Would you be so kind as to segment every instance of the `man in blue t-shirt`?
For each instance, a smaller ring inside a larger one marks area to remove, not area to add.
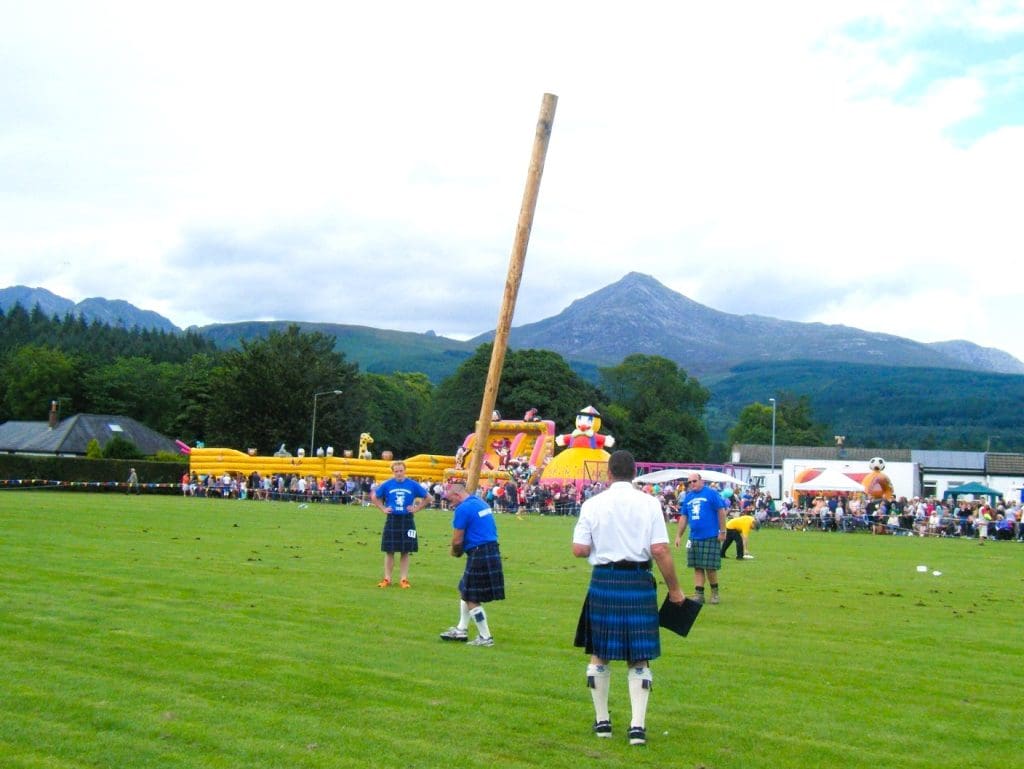
[[[465,570],[459,583],[460,601],[460,622],[439,635],[444,640],[468,642],[468,627],[470,618],[475,623],[479,635],[468,645],[477,646],[493,646],[494,642],[482,603],[504,599],[504,577],[493,510],[482,499],[469,493],[464,483],[454,482],[446,492],[446,498],[454,508],[451,553],[454,558],[466,554]]]
[[[418,541],[414,514],[427,505],[428,499],[426,492],[421,484],[407,477],[405,464],[399,460],[391,464],[394,477],[380,484],[372,498],[373,503],[386,514],[386,518],[381,541],[381,551],[385,553],[384,578],[377,586],[385,589],[391,585],[395,552],[400,553],[400,588],[411,588],[408,578],[410,553],[418,551]]]
[[[689,539],[687,543],[687,567],[694,569],[696,600],[704,603],[705,582],[710,584],[712,592],[710,603],[719,604],[719,596],[717,572],[721,565],[721,545],[726,536],[726,517],[729,505],[716,490],[706,486],[698,471],[689,473],[686,483],[687,491],[679,508],[679,520],[675,546],[679,548],[684,532],[689,528]]]

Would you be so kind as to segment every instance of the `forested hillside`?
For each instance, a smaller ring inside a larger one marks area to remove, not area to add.
[[[210,338],[197,335],[121,329],[66,316],[62,319],[16,307],[0,314],[0,420],[45,420],[51,400],[58,400],[62,416],[80,412],[125,414],[173,438],[271,452],[283,443],[292,451],[308,446],[314,397],[318,393],[317,433],[325,445],[354,448],[362,431],[374,433],[377,450],[388,448],[399,456],[422,452],[454,452],[454,443],[473,430],[486,370],[487,344],[468,352],[463,344],[437,337],[435,346],[417,344],[417,336],[369,329],[358,335],[360,356],[373,356],[373,371],[343,351],[345,339],[294,325],[262,330],[255,339],[234,338],[231,350],[218,349]],[[695,379],[673,362],[656,355],[634,355],[611,367],[570,363],[553,351],[509,350],[498,398],[499,409],[513,416],[535,406],[561,430],[571,430],[575,410],[590,404],[601,409],[607,430],[648,461],[720,461],[728,456],[727,435],[748,405],[780,402],[777,441],[810,434],[826,444],[835,433],[847,436],[847,445],[1006,451],[1024,451],[1024,377],[950,369],[870,366],[836,362],[804,361],[737,365],[728,374]],[[432,376],[406,368],[418,353],[437,361],[437,354],[451,359]]]
[[[143,356],[155,362],[183,363],[196,353],[215,353],[217,346],[197,333],[178,333],[136,328],[130,330],[95,321],[90,323],[80,316],[67,314],[62,317],[48,316],[37,305],[30,312],[18,303],[5,311],[0,309],[0,357],[5,357],[21,346],[30,345],[53,347],[99,363],[109,362],[115,357]]]
[[[366,373],[335,349],[337,339],[321,332],[306,333],[294,324],[221,352],[193,338],[87,326],[71,318],[60,319],[16,309],[0,316],[2,419],[43,421],[52,401],[58,401],[62,415],[84,412],[130,415],[166,435],[183,440],[270,453],[282,446],[293,453],[332,445],[339,451],[356,446],[360,432],[373,433],[375,451],[390,450],[398,457],[421,453],[452,453],[475,425],[491,353],[490,345],[481,345],[437,386],[422,373]],[[708,459],[709,443],[703,421],[707,391],[666,359],[637,355],[601,372],[601,381],[611,398],[574,371],[557,353],[539,350],[509,351],[506,356],[496,408],[512,418],[534,407],[564,430],[571,431],[577,411],[592,404],[604,412],[608,426],[641,456],[652,461],[695,461]]]
[[[272,331],[281,332],[293,325],[306,333],[322,333],[334,339],[336,350],[368,372],[386,374],[397,372],[423,373],[435,384],[452,375],[458,366],[470,356],[478,345],[434,335],[379,329],[369,327],[327,323],[293,323],[281,321],[253,322],[208,325],[195,331],[222,349],[239,347],[243,341],[264,338]]]
[[[794,361],[771,364],[738,365],[726,376],[708,383],[713,396],[709,405],[709,428],[714,437],[722,434],[733,425],[740,410],[751,402],[768,403],[768,399],[783,392],[807,396],[816,420],[828,425],[831,433],[845,435],[849,446],[887,446],[929,449],[1024,451],[1024,376],[976,372],[954,369],[875,366],[819,361]]]

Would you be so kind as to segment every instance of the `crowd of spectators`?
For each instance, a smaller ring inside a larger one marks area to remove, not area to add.
[[[319,479],[311,475],[289,474],[262,475],[255,471],[247,476],[241,473],[226,472],[221,475],[212,474],[201,476],[194,473],[184,475],[181,480],[181,491],[184,496],[260,500],[311,502],[330,502],[344,504],[369,504],[370,495],[376,484],[372,477],[352,476],[346,479],[339,476]]]
[[[899,498],[892,500],[861,499],[857,496],[819,495],[806,500],[795,501],[788,497],[779,505],[777,513],[768,521],[789,529],[835,531],[843,532],[863,530],[882,535],[960,537],[1023,541],[1022,503],[1002,500],[994,504],[984,500],[949,502],[927,497]]]
[[[821,495],[775,500],[767,491],[753,487],[722,490],[733,515],[752,514],[761,526],[832,532],[869,531],[876,534],[990,538],[994,539],[1024,541],[1021,503],[1001,501],[994,505],[981,501],[962,501],[952,505],[933,498],[900,498],[893,500],[862,499],[860,495]],[[226,472],[222,476],[187,474],[181,480],[182,493],[186,496],[368,505],[376,484],[372,477],[340,477],[318,478],[296,474],[248,475]],[[518,473],[508,479],[482,488],[478,493],[499,513],[577,516],[582,502],[605,488],[602,481],[543,485]],[[648,484],[640,488],[659,499],[667,520],[676,520],[685,487],[680,483]],[[423,483],[435,509],[446,509],[444,482]]]

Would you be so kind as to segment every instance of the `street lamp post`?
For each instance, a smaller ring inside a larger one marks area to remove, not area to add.
[[[311,434],[310,446],[310,450],[309,454],[311,458],[315,455],[315,432],[316,426],[317,398],[321,395],[326,395],[330,394],[339,395],[343,394],[343,390],[338,389],[323,391],[314,393],[313,400],[313,410]]]
[[[776,459],[775,455],[776,437],[776,400],[774,397],[769,399],[772,406],[772,420],[771,443],[771,469],[774,474],[775,469]]]

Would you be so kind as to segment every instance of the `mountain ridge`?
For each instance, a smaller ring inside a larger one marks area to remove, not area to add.
[[[740,363],[797,360],[961,369],[1024,375],[1024,363],[1003,350],[983,347],[963,339],[924,344],[902,337],[845,326],[784,320],[755,314],[735,315],[710,308],[664,286],[652,276],[633,271],[621,279],[573,302],[554,316],[510,329],[509,347],[550,349],[580,367],[614,366],[629,354],[659,355],[671,359],[696,378],[723,374]],[[407,332],[344,324],[282,320],[221,323],[188,328],[224,347],[237,346],[242,339],[257,338],[290,325],[336,337],[336,348],[369,371],[420,370],[435,380],[447,375],[482,342],[494,340],[493,330],[463,342],[429,332]],[[167,318],[118,299],[90,298],[76,304],[45,289],[16,286],[0,290],[0,310],[19,304],[29,309],[37,305],[49,316],[71,314],[125,328],[139,327],[175,333],[184,332]]]
[[[673,360],[696,377],[718,373],[744,362],[803,359],[902,366],[923,366],[943,368],[976,368],[997,373],[1024,374],[1024,363],[1005,352],[961,341],[927,344],[892,335],[845,326],[782,320],[759,315],[734,315],[706,307],[668,288],[649,275],[631,271],[622,279],[573,302],[559,314],[537,322],[512,328],[508,337],[511,348],[543,347],[573,359],[591,360],[599,365],[614,365],[630,353],[656,354]],[[493,330],[472,339],[477,343],[493,340]]]
[[[53,293],[46,288],[17,285],[0,290],[0,310],[7,311],[17,303],[30,312],[36,305],[48,317],[56,316],[62,318],[67,315],[80,316],[88,322],[98,321],[107,325],[128,329],[135,327],[172,333],[182,333],[181,329],[168,319],[154,311],[140,309],[126,301],[117,299],[113,300],[100,297],[87,298],[77,303]]]

